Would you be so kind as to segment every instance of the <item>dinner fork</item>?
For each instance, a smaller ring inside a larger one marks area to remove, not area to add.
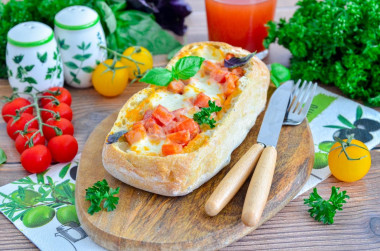
[[[298,80],[293,89],[290,98],[283,125],[298,125],[303,122],[308,112],[310,107],[317,87],[317,83],[315,83],[304,81],[300,88],[301,80]]]
[[[219,184],[205,204],[206,213],[211,216],[215,216],[223,209],[239,190],[249,176],[261,155],[262,147],[260,152],[252,156],[251,152],[257,152],[257,150],[248,150],[227,174]],[[297,80],[299,81],[294,85],[289,99],[288,106],[283,124],[288,125],[299,125],[305,118],[312,101],[317,85],[316,83],[304,81],[300,89],[301,80]]]

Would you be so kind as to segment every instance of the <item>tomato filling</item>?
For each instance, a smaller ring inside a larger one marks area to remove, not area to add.
[[[209,79],[207,81],[209,86],[211,82],[219,85],[217,96],[209,96],[207,92],[199,90],[195,87],[192,89],[197,91],[189,97],[185,95],[187,86],[191,85],[191,79],[185,80],[174,80],[168,85],[167,90],[171,93],[186,97],[191,107],[185,107],[170,111],[163,105],[159,104],[152,109],[146,110],[142,120],[134,123],[130,131],[124,135],[127,142],[131,145],[146,138],[156,140],[162,142],[161,151],[163,156],[182,153],[184,148],[201,132],[201,128],[197,122],[192,118],[193,114],[199,111],[203,108],[209,107],[209,101],[213,101],[217,106],[221,106],[236,89],[238,85],[239,78],[245,74],[244,70],[240,67],[232,69],[227,68],[221,63],[205,60],[202,65],[201,69],[199,73],[201,77]],[[227,54],[226,59],[233,57],[233,54]],[[217,117],[213,113],[212,118]]]

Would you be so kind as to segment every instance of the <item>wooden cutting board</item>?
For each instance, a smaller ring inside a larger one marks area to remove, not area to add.
[[[243,186],[237,194],[218,216],[212,217],[207,216],[204,210],[204,204],[221,180],[230,169],[256,140],[264,112],[260,116],[245,140],[232,154],[230,164],[209,181],[193,192],[183,197],[166,197],[143,191],[127,185],[114,178],[102,166],[102,149],[104,140],[117,117],[117,111],[100,123],[87,140],[80,160],[76,183],[76,204],[78,216],[82,226],[90,237],[98,244],[110,250],[151,249],[156,250],[161,249],[192,250],[219,249],[241,238],[251,232],[272,217],[286,205],[299,191],[311,173],[314,155],[314,148],[310,130],[306,119],[300,126],[286,126],[282,128],[277,149],[278,155],[273,182],[267,203],[260,222],[256,227],[246,227],[241,221],[242,209],[249,179]],[[111,212],[102,211],[91,216],[87,212],[90,203],[85,200],[85,189],[105,178],[111,187],[120,187],[119,204],[115,210]]]

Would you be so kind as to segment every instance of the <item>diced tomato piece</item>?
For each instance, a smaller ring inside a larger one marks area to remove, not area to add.
[[[152,138],[157,139],[161,139],[165,137],[165,133],[163,129],[163,128],[156,124],[152,124],[151,126],[147,128],[147,134]]]
[[[152,117],[154,117],[158,123],[162,125],[166,125],[170,123],[175,117],[174,115],[169,112],[166,108],[161,105],[158,105],[154,111],[153,110]]]
[[[184,80],[181,81],[185,84],[186,85],[187,85],[191,82],[190,81],[191,78]]]
[[[171,122],[163,127],[164,132],[167,134],[174,132],[173,130],[177,125],[178,123],[174,121]]]
[[[224,91],[225,96],[229,96],[234,91],[236,87],[236,83],[239,79],[239,77],[231,73],[226,76],[226,83],[223,85]]]
[[[220,66],[210,61],[206,60],[205,60],[202,65],[202,69],[205,74],[209,74],[214,70],[220,69]]]
[[[162,153],[164,156],[176,154],[181,153],[183,150],[182,145],[174,143],[167,143],[162,145]]]
[[[230,58],[234,57],[234,54],[230,53],[227,53],[226,57],[224,58],[227,60],[232,59]]]
[[[142,129],[139,127],[144,127],[143,121],[137,121],[139,122],[135,122],[132,127],[132,129],[137,129],[135,128],[140,129],[138,128]]]
[[[236,67],[238,68],[234,68],[231,72],[231,73],[237,75],[240,79],[240,77],[244,76],[244,70],[240,67]]]
[[[200,107],[200,108],[204,107],[208,107],[209,105],[208,106],[208,101],[212,99],[206,95],[202,92],[198,94],[194,102],[194,105]]]
[[[144,121],[144,125],[146,129],[151,127],[155,124],[157,124],[155,120],[156,119],[154,119],[151,117],[145,120]]]
[[[200,131],[200,127],[199,126],[193,119],[189,118],[181,122],[177,123],[177,125],[171,130],[168,132],[177,132],[185,130],[189,131],[191,139],[195,137]]]
[[[137,126],[125,134],[124,135],[127,141],[130,145],[135,144],[133,143],[137,142],[146,137],[146,131],[143,125],[142,124],[135,125]]]
[[[175,143],[185,145],[191,140],[190,135],[190,133],[191,132],[183,130],[185,131],[181,131],[169,134],[168,136],[167,134],[167,138],[171,141]]]
[[[175,80],[171,82],[170,83],[168,87],[168,91],[169,90],[173,92],[178,94],[182,94],[184,90],[185,84],[180,80]]]
[[[219,69],[212,70],[210,74],[210,78],[213,79],[219,83],[224,83],[226,80],[226,75],[228,74],[228,70],[224,70],[223,68],[219,68]]]
[[[143,120],[145,120],[151,117],[153,112],[154,111],[150,109],[146,111],[144,115]]]
[[[184,115],[186,113],[186,109],[185,108],[182,108],[172,111],[172,113],[175,117],[175,121],[180,122],[188,118],[188,117]]]

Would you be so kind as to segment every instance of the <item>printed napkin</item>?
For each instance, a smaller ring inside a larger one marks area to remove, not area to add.
[[[0,188],[0,211],[24,234],[41,250],[104,250],[90,239],[80,226],[75,210],[75,202],[74,193],[77,167],[80,154],[72,162],[53,166],[43,173],[29,176],[4,186]],[[365,143],[370,150],[380,143],[380,114],[374,110],[347,99],[334,94],[318,87],[307,117],[313,136],[315,151],[315,162],[310,178],[297,196],[303,193],[329,177],[330,173],[327,163],[327,155],[335,136],[342,138],[353,133],[355,138]]]

